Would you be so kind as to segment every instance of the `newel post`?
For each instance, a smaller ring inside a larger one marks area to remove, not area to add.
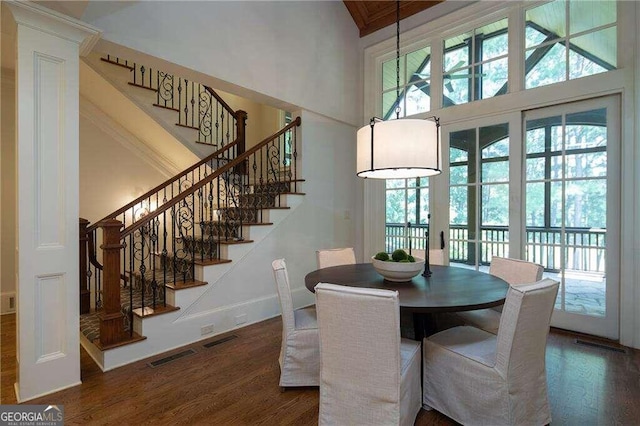
[[[80,314],[86,314],[90,312],[90,291],[87,287],[87,266],[88,268],[87,260],[88,256],[87,251],[88,238],[87,237],[87,227],[90,222],[83,218],[79,218],[79,292]]]
[[[121,222],[115,219],[109,219],[99,223],[103,230],[103,244],[100,246],[103,251],[103,311],[99,314],[100,322],[100,342],[102,346],[113,344],[123,340],[124,330],[124,317],[121,311],[120,292],[120,256],[121,250],[124,246],[121,243],[120,232],[123,225]]]
[[[242,110],[238,110],[235,114],[236,114],[237,125],[237,135],[238,145],[237,143],[238,149],[237,154],[238,156],[244,153],[246,149],[246,130],[247,112]]]
[[[239,109],[236,113],[237,139],[238,142],[237,147],[237,152],[236,156],[239,156],[245,152],[246,148],[246,130],[247,112]],[[248,170],[246,161],[245,161],[234,167],[234,171],[240,174],[245,174]]]

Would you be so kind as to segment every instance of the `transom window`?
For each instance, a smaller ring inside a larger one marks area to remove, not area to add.
[[[596,74],[615,69],[617,61],[617,28],[616,24],[617,6],[615,1],[570,1],[559,0],[526,10],[525,41],[525,85],[528,89]]]
[[[429,46],[400,56],[400,89],[399,98],[397,94],[397,64],[395,58],[384,62],[382,66],[382,113],[384,120],[396,118],[396,109],[400,107],[400,117],[410,116],[423,112],[429,111],[431,107],[430,94],[431,50]]]
[[[443,73],[443,107],[466,103],[476,100],[489,98],[503,94],[507,92],[508,72],[508,19],[503,19],[468,32],[444,40]]]

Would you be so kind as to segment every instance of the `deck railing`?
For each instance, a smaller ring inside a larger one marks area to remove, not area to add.
[[[560,271],[563,264],[562,246],[565,246],[564,263],[566,269],[597,273],[604,273],[606,254],[606,230],[590,228],[556,228],[526,227],[525,245],[526,259],[543,265],[547,271]],[[488,265],[492,256],[509,257],[509,232],[507,226],[488,226],[480,228],[480,237],[477,243],[465,225],[450,225],[449,242],[449,254],[451,262],[474,264],[475,260],[475,251],[479,251],[480,264]],[[386,223],[386,249],[389,253],[398,248],[405,248],[409,246],[409,239],[413,248],[425,249],[425,232],[428,225],[413,225],[409,228],[404,224]]]

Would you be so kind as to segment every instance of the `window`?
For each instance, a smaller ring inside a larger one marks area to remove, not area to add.
[[[615,69],[617,61],[617,28],[616,24],[617,6],[615,1],[570,1],[558,0],[526,10],[525,39],[525,85],[527,89],[569,80],[604,72]]]
[[[399,179],[386,179],[386,250],[390,253],[399,248],[408,248],[411,243],[411,248],[425,249],[426,235],[429,218],[429,197],[428,178]]]
[[[489,98],[503,94],[507,92],[508,71],[508,22],[506,18],[468,32],[444,40],[443,75],[443,107],[466,103],[476,100]]]
[[[287,167],[291,166],[292,157],[292,153],[293,149],[291,140],[292,134],[291,132],[287,132],[283,134],[284,138],[284,154],[282,157],[282,166]],[[289,112],[284,112],[284,127],[292,122],[292,114]]]
[[[396,118],[396,109],[400,108],[400,117],[406,117],[430,110],[430,85],[431,51],[430,47],[425,47],[400,57],[400,65],[399,98],[397,94],[397,66],[396,59],[385,61],[382,65],[382,116],[384,120]]]

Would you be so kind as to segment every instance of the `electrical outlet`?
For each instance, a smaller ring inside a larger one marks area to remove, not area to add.
[[[2,314],[11,313],[16,311],[16,297],[14,292],[9,293],[4,293],[0,294],[0,313]]]
[[[236,325],[240,325],[246,323],[247,321],[247,314],[240,314],[242,315],[237,315],[235,318]]]
[[[204,326],[201,327],[201,334],[202,336],[213,333],[214,331],[214,325],[212,324]]]

